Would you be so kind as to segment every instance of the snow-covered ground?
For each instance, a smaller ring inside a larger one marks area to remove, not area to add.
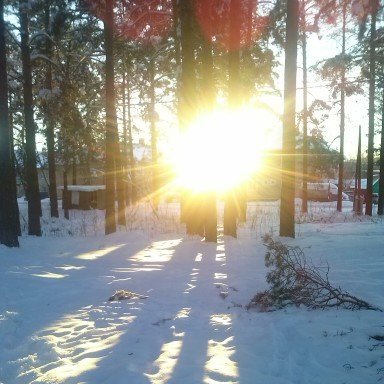
[[[45,237],[37,238],[22,236],[20,249],[0,248],[0,384],[48,383],[89,384],[109,383],[156,384],[171,383],[194,384],[203,383],[324,384],[370,384],[384,378],[384,341],[376,340],[372,336],[384,336],[384,314],[378,311],[312,310],[293,308],[267,313],[247,311],[243,308],[256,292],[266,288],[264,259],[265,249],[259,236],[266,232],[277,235],[278,205],[271,203],[250,203],[248,223],[239,229],[239,239],[233,239],[220,236],[218,244],[208,244],[195,237],[186,237],[177,219],[177,207],[173,205],[162,206],[157,217],[145,206],[131,211],[130,227],[107,237],[102,235],[102,214],[98,212],[72,212],[71,221],[43,219]],[[330,268],[329,278],[332,283],[384,310],[384,223],[377,216],[368,219],[353,216],[347,203],[346,214],[335,213],[335,203],[312,203],[310,215],[298,217],[297,238],[281,240],[305,248],[305,254],[315,262],[328,261]],[[107,301],[120,288],[149,297],[120,301]]]

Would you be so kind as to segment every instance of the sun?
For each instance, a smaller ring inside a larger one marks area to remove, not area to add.
[[[177,185],[195,192],[225,192],[246,182],[248,178],[262,167],[262,161],[263,153],[266,148],[266,143],[262,141],[260,113],[252,109],[243,109],[234,110],[219,109],[207,114],[203,115],[196,119],[186,132],[180,135],[172,153],[172,160]]]

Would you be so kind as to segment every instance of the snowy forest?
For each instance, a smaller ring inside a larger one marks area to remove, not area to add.
[[[0,306],[0,384],[57,383],[133,383],[138,384],[211,383],[374,383],[384,379],[383,285],[384,209],[384,4],[377,0],[0,0],[0,289],[4,297]]]

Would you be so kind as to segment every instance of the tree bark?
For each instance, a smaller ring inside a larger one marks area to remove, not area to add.
[[[307,186],[308,180],[308,110],[307,69],[307,45],[306,26],[305,3],[303,0],[302,13],[302,44],[303,66],[303,143],[302,154],[303,152],[302,177],[302,212],[307,214],[308,210],[308,190]]]
[[[211,34],[209,32],[207,37],[200,33],[201,46],[202,50],[201,49],[202,58],[201,56],[202,66],[202,105],[204,111],[209,113],[213,108],[215,104],[215,87],[213,70],[213,66],[212,43],[210,39]],[[206,192],[203,197],[204,201],[203,205],[204,205],[202,214],[204,215],[204,226],[205,242],[217,242],[217,217],[216,192]]]
[[[229,27],[230,40],[228,56],[228,95],[229,107],[233,109],[239,106],[240,102],[239,103],[240,94],[239,90],[240,76],[240,26],[241,22],[240,17],[240,9],[241,5],[240,0],[231,0],[230,4]],[[224,235],[228,235],[233,237],[237,237],[237,217],[239,212],[238,207],[237,194],[234,188],[226,193],[224,212]]]
[[[114,125],[116,120],[116,115],[114,97],[114,62],[113,57],[114,53],[113,46],[113,0],[106,0],[105,4],[106,6],[104,28],[106,62],[105,66],[106,76],[106,131],[105,135],[106,145],[106,191],[105,204],[106,208],[105,225],[105,234],[107,235],[116,232],[116,215],[115,198],[116,194],[115,177],[115,157],[114,153],[115,149],[115,129]]]
[[[14,149],[14,145],[13,122],[13,114],[11,111],[9,114],[9,135],[11,144],[10,148],[12,160],[12,164],[10,168],[12,173],[12,193],[14,204],[15,221],[14,223],[15,227],[15,231],[19,237],[23,234],[21,232],[20,213],[17,198],[17,182],[16,178],[17,172],[17,162]],[[11,97],[9,97],[9,105],[11,105]]]
[[[36,134],[36,128],[34,119],[32,85],[32,76],[30,52],[29,41],[29,30],[28,1],[24,0],[20,0],[19,5],[20,32],[21,40],[21,50],[22,68],[24,85],[23,89],[24,109],[24,120],[26,139],[25,147],[26,157],[26,178],[28,202],[28,235],[41,236],[40,216],[41,210],[41,205],[39,193],[38,175],[37,171],[36,144],[35,138]]]
[[[122,152],[123,156],[122,167],[123,176],[125,181],[124,185],[125,197],[125,204],[130,206],[131,200],[130,186],[128,182],[128,170],[129,166],[128,153],[128,139],[127,122],[126,90],[127,86],[126,79],[126,71],[123,65],[122,82],[122,107],[123,129],[123,147]]]
[[[282,154],[282,182],[281,195],[280,218],[280,236],[290,237],[295,238],[295,139],[296,130],[295,123],[296,87],[297,57],[298,29],[299,20],[298,11],[298,0],[288,0],[287,5],[286,37],[285,56],[284,87],[284,104],[283,127]]]
[[[63,194],[62,199],[64,214],[64,218],[68,220],[69,220],[69,205],[71,204],[70,197],[68,189],[68,175],[67,170],[65,167],[63,174]]]
[[[181,65],[180,88],[179,114],[180,118],[180,125],[182,130],[186,129],[195,115],[196,105],[196,84],[195,61],[195,57],[193,37],[193,22],[192,18],[193,14],[192,3],[190,0],[179,0],[180,19],[181,27]]]
[[[175,95],[177,106],[177,116],[179,125],[181,126],[181,121],[179,104],[180,98],[180,69],[182,64],[181,61],[181,33],[180,10],[180,0],[172,0],[172,4],[173,28],[172,32],[175,46],[174,50],[176,66],[177,70],[176,73],[176,86]]]
[[[358,150],[357,153],[356,170],[355,187],[354,206],[354,210],[356,214],[360,215],[362,212],[362,207],[361,186],[361,126],[359,126]]]
[[[138,195],[136,181],[136,171],[135,166],[136,168],[134,153],[133,138],[132,127],[131,104],[131,95],[129,82],[127,82],[127,87],[128,119],[128,143],[129,157],[130,179],[130,195],[131,203],[134,204],[136,203]]]
[[[13,149],[11,146],[12,141],[9,121],[8,100],[8,84],[6,66],[6,53],[5,36],[4,13],[4,5],[3,0],[0,0],[0,243],[10,247],[19,247],[18,236],[18,212],[16,208],[17,201],[15,187],[15,176],[13,158]]]
[[[54,123],[52,113],[52,101],[50,99],[46,101],[45,110],[46,136],[48,162],[49,176],[49,185],[50,211],[51,217],[59,217],[58,207],[56,175],[55,152]],[[44,19],[46,34],[49,35],[50,31],[50,12],[51,0],[46,0],[45,3],[45,21]],[[45,87],[52,92],[52,66],[49,61],[46,65],[46,82]],[[51,59],[52,56],[52,43],[50,37],[46,36],[46,56]]]
[[[155,106],[156,102],[155,83],[155,59],[154,57],[155,53],[153,49],[149,62],[149,78],[150,86],[149,88],[150,108],[149,112],[150,116],[150,123],[151,145],[151,159],[152,165],[151,169],[152,173],[152,184],[151,193],[153,205],[154,209],[157,211],[159,203],[159,196],[160,190],[158,170],[158,161],[157,138],[157,133],[156,122],[157,118]]]
[[[371,15],[370,38],[370,67],[369,90],[369,122],[368,145],[367,158],[368,162],[367,167],[367,186],[365,199],[366,205],[365,214],[372,217],[372,209],[373,179],[374,151],[374,139],[375,129],[374,125],[375,115],[375,107],[374,103],[375,99],[375,92],[376,58],[375,49],[376,45],[375,41],[376,37],[376,20],[377,12],[375,9]]]
[[[179,0],[179,9],[181,34],[180,38],[181,46],[181,70],[179,92],[180,100],[179,98],[178,109],[179,122],[181,130],[186,131],[189,125],[195,116],[197,107],[196,82],[196,73],[195,52],[193,26],[193,14],[192,1],[188,0]],[[199,232],[198,228],[199,226],[196,222],[200,222],[200,218],[195,214],[201,210],[193,208],[194,204],[192,195],[186,191],[182,192],[180,207],[180,218],[181,222],[185,222],[187,233],[193,235]]]
[[[343,186],[344,164],[344,142],[345,120],[345,96],[346,70],[345,65],[346,43],[346,10],[347,2],[343,0],[342,17],[342,54],[341,78],[340,113],[340,139],[339,160],[338,187],[337,211],[342,212],[342,198]]]
[[[77,159],[73,158],[72,163],[72,185],[77,185],[77,167],[76,160]]]
[[[378,209],[378,215],[383,215],[384,213],[384,89],[383,87],[382,96],[382,104],[381,108],[382,116],[381,137],[380,156],[380,171],[379,188]]]

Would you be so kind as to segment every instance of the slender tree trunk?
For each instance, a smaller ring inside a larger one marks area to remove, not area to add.
[[[128,140],[129,158],[130,178],[130,182],[131,202],[132,204],[136,203],[138,194],[137,190],[136,179],[136,175],[134,151],[133,140],[132,126],[131,105],[131,99],[130,86],[127,82],[127,92],[128,114],[128,136],[129,142]]]
[[[72,161],[72,185],[77,185],[77,166],[75,157]]]
[[[357,154],[356,169],[355,190],[354,207],[355,213],[360,215],[362,212],[362,208],[361,187],[361,126],[359,126],[358,150]]]
[[[150,86],[149,90],[150,104],[150,125],[151,143],[152,179],[152,184],[151,193],[153,204],[154,209],[157,210],[158,209],[160,188],[159,182],[158,161],[157,138],[157,133],[156,122],[157,118],[155,106],[156,104],[155,81],[155,64],[154,53],[153,51],[149,63],[149,70]]]
[[[115,124],[114,143],[115,149],[114,153],[115,157],[116,181],[117,196],[118,214],[117,218],[118,224],[125,227],[126,225],[126,214],[125,193],[124,176],[123,161],[122,154],[120,150],[119,137],[117,124],[117,120],[115,118]]]
[[[124,184],[125,188],[124,187],[125,193],[125,201],[126,205],[130,205],[131,201],[130,192],[130,187],[128,181],[128,170],[129,166],[128,153],[128,142],[127,119],[127,114],[126,109],[127,111],[126,100],[126,90],[127,86],[126,81],[126,72],[123,67],[122,82],[122,102],[123,132],[123,147],[122,151],[123,155],[123,160],[122,165],[124,178],[125,182]]]
[[[68,188],[68,177],[67,168],[66,165],[63,174],[63,194],[62,198],[64,214],[65,219],[69,220],[69,206],[71,203]]]
[[[19,247],[18,236],[17,219],[18,213],[15,208],[16,194],[14,189],[15,181],[15,176],[13,158],[13,149],[11,146],[12,139],[9,121],[8,104],[8,84],[6,66],[6,53],[5,36],[4,13],[4,5],[3,0],[0,0],[0,92],[0,243],[10,247]]]
[[[344,0],[343,2],[342,15],[342,50],[341,54],[342,58],[341,75],[340,113],[340,138],[339,161],[338,184],[337,211],[342,212],[342,197],[344,177],[344,143],[345,121],[345,96],[346,74],[345,62],[346,48],[346,10],[347,2]]]
[[[372,216],[372,205],[373,183],[374,150],[374,134],[375,107],[374,103],[375,99],[375,93],[376,57],[375,50],[376,42],[375,44],[376,34],[376,21],[377,11],[373,10],[371,17],[370,38],[370,67],[369,90],[369,122],[368,145],[367,158],[368,162],[367,167],[367,178],[366,201],[366,207],[365,214],[371,216]]]
[[[46,101],[45,110],[46,136],[49,176],[49,185],[50,211],[51,217],[59,217],[58,206],[57,192],[56,173],[55,154],[54,123],[52,113],[52,101],[50,99]],[[45,0],[45,18],[44,22],[47,35],[50,33],[50,12],[51,0]],[[52,92],[52,66],[50,62],[48,62],[46,72],[46,82],[45,87]],[[52,56],[52,43],[50,37],[46,37],[46,56],[51,59]]]
[[[215,102],[215,89],[213,69],[213,65],[212,44],[210,38],[211,34],[207,33],[209,37],[206,37],[200,33],[200,37],[202,48],[202,83],[203,107],[207,113],[208,112],[213,109]],[[216,194],[213,192],[206,192],[203,197],[204,199],[203,210],[201,214],[204,216],[204,224],[205,242],[217,242],[217,213]]]
[[[40,216],[41,210],[41,205],[39,193],[38,175],[36,165],[37,163],[35,133],[36,128],[34,119],[32,87],[32,78],[31,63],[29,41],[29,31],[28,0],[20,0],[19,5],[20,32],[21,40],[21,52],[23,76],[24,85],[23,89],[24,105],[24,122],[26,134],[26,142],[25,146],[26,156],[26,176],[28,203],[28,231],[29,235],[41,236]]]
[[[307,79],[307,44],[306,29],[305,6],[305,1],[302,9],[302,44],[303,66],[303,145],[302,152],[303,150],[302,179],[302,212],[307,214],[308,210],[308,190],[307,186],[308,180],[308,102]]]
[[[90,152],[89,145],[88,143],[86,144],[87,148],[87,153],[85,159],[85,170],[86,174],[85,181],[85,185],[91,185],[92,176],[91,173],[91,167]]]
[[[176,67],[179,69],[181,68],[181,34],[180,11],[180,3],[179,5],[180,0],[172,0],[172,4],[173,26],[174,26],[173,30],[173,34],[175,49],[174,47]],[[175,95],[177,106],[177,114],[179,125],[181,127],[181,121],[179,104],[180,98],[180,72],[182,71],[178,70],[176,72],[177,79],[176,77],[176,88]]]
[[[284,105],[283,128],[282,153],[282,184],[281,195],[280,218],[280,236],[290,237],[295,238],[295,136],[296,132],[295,121],[296,89],[297,55],[298,31],[299,18],[298,13],[298,0],[288,0],[287,5],[286,37],[285,56],[284,89]]]
[[[381,108],[382,116],[381,137],[380,156],[380,171],[379,188],[378,209],[378,215],[383,215],[384,213],[384,89],[383,87],[382,96],[382,104]]]
[[[228,58],[228,72],[229,76],[228,81],[228,99],[230,108],[234,109],[239,106],[240,91],[239,93],[240,73],[240,28],[241,24],[240,15],[240,9],[241,5],[240,0],[230,0],[230,18],[229,22],[230,38],[231,43],[229,47]],[[224,234],[234,237],[237,237],[237,227],[238,205],[236,190],[232,189],[226,193],[224,212]]]
[[[54,131],[54,125],[52,120],[47,121],[46,134],[47,150],[48,154],[49,179],[49,187],[50,205],[50,209],[51,217],[59,217],[58,206],[57,190],[56,173],[55,154]]]
[[[106,132],[105,136],[106,144],[106,193],[105,204],[106,208],[105,227],[105,234],[107,235],[116,232],[116,215],[115,198],[116,194],[115,177],[115,157],[114,153],[115,149],[115,127],[116,115],[114,97],[114,86],[113,33],[113,0],[106,0],[106,7],[104,28],[106,63],[105,67],[106,73]]]

